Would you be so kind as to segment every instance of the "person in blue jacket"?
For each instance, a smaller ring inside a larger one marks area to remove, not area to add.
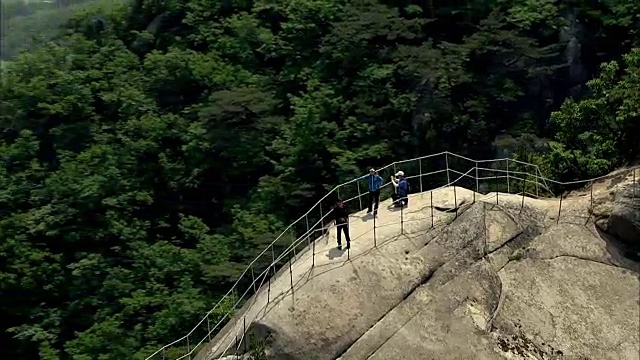
[[[374,216],[377,215],[379,204],[380,194],[380,190],[385,180],[380,176],[376,170],[372,168],[369,170],[369,174],[362,177],[356,180],[366,180],[368,184],[368,191],[369,189],[368,198],[368,209],[367,214],[373,213]]]
[[[404,171],[398,171],[395,176],[391,176],[391,181],[393,185],[396,189],[396,193],[393,197],[395,207],[402,207],[408,205],[408,191],[409,189],[407,181],[404,176]]]

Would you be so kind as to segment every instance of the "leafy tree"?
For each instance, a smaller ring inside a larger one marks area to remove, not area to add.
[[[567,100],[559,111],[552,114],[551,120],[555,128],[555,142],[551,143],[551,150],[543,159],[554,171],[554,175],[570,180],[594,177],[611,170],[618,165],[636,159],[640,153],[640,147],[633,135],[640,130],[640,98],[638,90],[640,83],[640,49],[634,49],[619,62],[615,61],[603,64],[599,76],[587,83],[592,92],[589,97],[577,101],[573,99]]]

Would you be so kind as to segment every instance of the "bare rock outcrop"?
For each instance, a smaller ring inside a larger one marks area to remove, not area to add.
[[[640,173],[639,169],[635,173],[623,172],[613,178],[613,182],[608,189],[608,191],[601,191],[594,196],[594,201],[593,212],[596,219],[596,224],[602,231],[615,237],[628,246],[628,251],[640,261],[640,185],[639,181]]]
[[[292,263],[292,272],[282,272],[271,283],[268,296],[263,288],[241,312],[249,324],[248,346],[266,359],[397,359],[640,359],[640,264],[626,251],[625,244],[638,242],[638,209],[631,178],[627,172],[594,186],[592,209],[590,192],[577,191],[563,199],[562,211],[558,219],[558,199],[533,199],[507,194],[477,194],[459,187],[412,195],[409,209],[401,213],[384,209],[377,220],[374,245],[371,219],[358,212],[351,221],[352,248],[349,254],[335,250],[335,233],[316,240],[315,255],[307,251]],[[238,328],[230,324],[200,352],[197,359],[206,360],[232,354]]]

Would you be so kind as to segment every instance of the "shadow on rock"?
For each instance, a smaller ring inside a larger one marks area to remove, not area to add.
[[[334,247],[327,253],[327,257],[330,259],[334,259],[340,257],[341,257],[344,252],[344,250],[340,250],[335,247]]]
[[[361,219],[363,222],[367,222],[366,221],[374,219],[374,215],[372,213],[368,213],[361,217]]]

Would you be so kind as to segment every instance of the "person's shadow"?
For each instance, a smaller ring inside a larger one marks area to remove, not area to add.
[[[336,248],[338,247],[334,247],[328,252],[327,257],[332,260],[333,259],[341,257],[345,250],[340,250]]]
[[[369,220],[372,220],[374,217],[375,216],[371,213],[370,213],[363,215],[361,218],[361,219],[364,223],[365,222]]]

